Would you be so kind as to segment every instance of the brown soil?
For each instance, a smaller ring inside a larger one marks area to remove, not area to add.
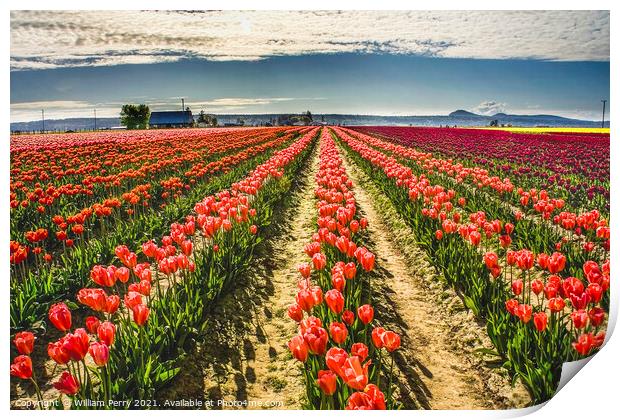
[[[343,150],[344,164],[350,177],[356,185],[355,191],[359,209],[369,220],[370,249],[377,255],[377,277],[372,279],[373,300],[378,320],[383,326],[402,334],[402,347],[396,354],[395,362],[398,377],[396,381],[397,389],[396,399],[402,402],[405,408],[444,409],[485,409],[526,407],[530,400],[527,391],[519,384],[513,388],[507,375],[502,375],[491,365],[498,360],[484,360],[473,351],[481,347],[491,348],[484,326],[475,319],[452,289],[443,286],[440,277],[422,250],[416,246],[414,234],[397,213],[387,198],[374,187],[371,180],[347,159]]]
[[[295,324],[287,317],[287,308],[294,300],[299,276],[296,266],[306,260],[303,247],[309,240],[314,230],[312,223],[315,211],[314,188],[314,178],[318,168],[318,146],[310,158],[309,165],[298,178],[298,185],[291,198],[293,203],[287,208],[275,227],[278,231],[267,241],[261,245],[262,249],[251,271],[231,293],[223,297],[217,304],[207,328],[206,341],[191,358],[186,361],[179,376],[159,397],[160,401],[167,399],[198,398],[212,401],[213,409],[232,408],[263,408],[300,409],[305,401],[305,389],[299,363],[291,357],[287,345],[289,340],[296,332]],[[249,403],[241,406],[222,406],[220,401]]]

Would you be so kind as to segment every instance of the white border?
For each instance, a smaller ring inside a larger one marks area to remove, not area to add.
[[[585,10],[611,10],[611,75],[620,73],[617,61],[619,57],[613,35],[617,33],[619,2],[591,0],[587,2],[568,1],[558,2],[544,0],[498,1],[478,0],[465,2],[441,0],[414,3],[394,0],[371,1],[359,0],[355,2],[316,0],[309,2],[266,0],[260,2],[235,0],[223,1],[204,1],[188,0],[177,2],[157,0],[128,2],[117,0],[108,0],[104,2],[24,0],[3,0],[1,56],[3,63],[1,81],[3,117],[0,122],[0,132],[4,133],[4,152],[0,156],[3,178],[0,189],[2,222],[4,237],[8,238],[9,226],[8,184],[9,174],[10,68],[10,9],[17,9],[172,9],[181,7],[187,9],[337,9],[380,10],[389,9],[476,10],[523,9],[546,10],[562,9]],[[618,402],[618,388],[620,342],[617,336],[611,335],[605,347],[552,399],[541,410],[479,411],[406,411],[389,414],[401,418],[409,417],[476,419],[516,417],[534,411],[528,418],[545,420],[549,418],[570,419],[611,418],[611,412],[617,416]],[[5,369],[2,379],[2,390],[6,403],[5,410],[9,408],[8,340],[9,320],[8,308],[9,294],[5,292],[4,299],[5,305],[0,317],[5,334],[1,351]],[[8,239],[6,239],[0,255],[3,284],[8,288],[9,268]],[[618,204],[618,165],[611,165],[611,205],[614,210]],[[62,412],[63,418],[109,418],[110,414],[102,412]],[[196,419],[204,415],[222,418],[235,418],[237,412],[205,412],[191,411],[183,414]],[[245,416],[263,418],[272,417],[284,419],[290,416],[290,412],[253,411],[244,413]],[[612,321],[614,325],[617,317],[619,289],[612,279]],[[618,132],[615,123],[612,127],[611,159],[619,157],[619,147],[616,142]],[[26,416],[41,417],[56,416],[52,413],[11,411],[9,415],[22,418]],[[362,416],[378,417],[385,413],[346,413],[338,412],[338,416],[350,418]],[[113,415],[132,419],[146,412],[124,412],[116,411]],[[618,97],[618,86],[612,78],[609,102]],[[314,412],[307,415],[319,418],[332,417],[336,412]],[[611,220],[612,232],[620,232],[620,224],[615,213]],[[170,415],[162,411],[155,411],[147,414],[156,418],[163,418]],[[618,243],[612,240],[612,254],[615,262],[618,256]],[[620,272],[614,263],[612,267],[612,278],[617,279]],[[610,106],[611,112],[608,118],[617,122],[615,108]]]

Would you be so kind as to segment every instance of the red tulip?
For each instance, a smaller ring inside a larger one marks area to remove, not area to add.
[[[436,230],[435,235],[436,239],[439,241],[441,241],[443,237],[443,232],[440,230]]]
[[[355,319],[355,314],[351,311],[347,309],[343,312],[341,317],[343,322],[348,325],[351,326],[353,323]]]
[[[303,263],[298,266],[298,270],[304,279],[310,277],[311,272],[311,268],[309,264],[307,263]]]
[[[560,312],[564,309],[565,305],[565,303],[563,299],[559,297],[555,297],[548,300],[548,306],[551,312]]]
[[[288,346],[291,352],[296,359],[302,362],[306,362],[308,355],[308,347],[303,337],[301,336],[295,336],[289,341]]]
[[[114,342],[115,338],[116,326],[112,323],[108,321],[105,321],[99,325],[97,329],[97,333],[99,340],[104,343],[108,346],[112,346]]]
[[[325,357],[326,363],[330,370],[342,378],[344,375],[344,363],[349,357],[346,351],[338,347],[331,347],[327,352]]]
[[[321,270],[325,268],[327,260],[325,255],[319,252],[317,252],[312,256],[312,260],[315,270]]]
[[[114,276],[116,280],[120,281],[121,283],[125,283],[129,280],[130,274],[130,270],[126,267],[119,267],[115,272]]]
[[[324,297],[327,305],[330,310],[335,313],[338,314],[342,312],[344,308],[344,298],[341,292],[337,289],[333,289],[326,292]]]
[[[469,234],[469,241],[473,244],[471,245],[477,246],[479,245],[481,240],[481,236],[480,232],[476,231],[474,231]]]
[[[316,382],[317,384],[325,395],[332,395],[336,392],[337,380],[336,375],[330,370],[319,370]]]
[[[605,319],[606,315],[605,311],[602,308],[598,307],[594,307],[588,312],[588,316],[592,325],[592,326],[597,327],[602,324],[602,323]]]
[[[342,272],[338,271],[332,274],[332,284],[333,288],[341,292],[343,292],[345,288],[346,284],[345,276],[344,276]]]
[[[539,312],[533,315],[533,321],[535,328],[539,331],[543,331],[546,329],[547,325],[547,317],[545,312]]]
[[[32,361],[30,357],[26,355],[20,355],[15,358],[10,366],[10,375],[23,379],[30,379],[32,376]]]
[[[365,388],[365,392],[356,392],[351,394],[347,402],[346,410],[385,410],[386,408],[384,394],[374,384],[370,384]]]
[[[85,323],[86,328],[88,332],[92,334],[96,333],[98,328],[100,324],[100,320],[96,317],[94,316],[90,316],[86,318]]]
[[[32,353],[34,345],[35,338],[32,332],[25,331],[23,332],[16,333],[13,341],[18,351],[22,355],[28,355]]]
[[[384,332],[385,334],[385,329],[381,327],[377,327],[372,330],[371,337],[372,340],[374,345],[377,349],[380,349],[384,347],[383,339],[382,339]]]
[[[69,309],[66,304],[61,302],[55,304],[50,307],[48,316],[53,325],[59,330],[63,332],[68,331],[71,327],[71,313]]]
[[[329,338],[326,330],[321,327],[313,326],[308,328],[303,335],[303,337],[306,342],[311,353],[318,355],[321,355],[325,353],[326,348]]]
[[[363,361],[368,357],[369,351],[368,347],[363,343],[354,343],[351,347],[351,355],[359,357],[361,361]]]
[[[94,362],[97,366],[101,367],[106,365],[109,359],[110,354],[109,353],[109,348],[107,344],[99,342],[96,342],[91,344],[88,351],[92,358]]]
[[[288,316],[293,320],[297,322],[300,322],[303,318],[303,311],[301,307],[297,304],[295,303],[288,306]]]
[[[356,274],[356,266],[354,262],[349,262],[344,266],[344,270],[343,270],[345,278],[348,280],[351,280],[355,278]]]
[[[515,315],[519,317],[519,318],[523,323],[527,323],[530,321],[532,314],[532,306],[527,304],[519,304],[516,309],[515,311]]]
[[[75,378],[68,371],[64,371],[58,381],[53,384],[54,388],[63,393],[69,395],[75,395],[79,390],[79,384]]]
[[[392,331],[385,331],[381,337],[383,344],[387,351],[391,353],[399,348],[401,343],[401,339],[399,335]]]
[[[89,338],[87,332],[82,328],[77,328],[73,334],[69,333],[62,340],[62,347],[64,351],[68,354],[71,360],[76,361],[80,361],[84,358],[88,351],[89,345]]]
[[[114,314],[117,310],[120,304],[120,297],[117,295],[112,295],[107,297],[106,302],[105,310],[104,311],[109,314]]]
[[[148,320],[150,310],[146,305],[142,304],[138,304],[132,308],[134,322],[139,326],[144,326]]]
[[[258,227],[255,225],[251,225],[249,229],[249,230],[252,235],[256,235],[258,230]]]
[[[555,251],[549,258],[548,264],[548,268],[549,272],[553,274],[558,273],[564,270],[565,265],[566,261],[566,257],[562,254]]]
[[[513,293],[518,296],[523,292],[523,282],[521,279],[517,279],[513,281],[511,286],[512,290]]]
[[[588,315],[584,309],[580,309],[571,313],[571,319],[575,328],[578,329],[586,328],[588,320]]]
[[[595,283],[591,283],[587,286],[586,291],[587,295],[589,296],[589,300],[593,302],[597,303],[601,300],[603,292],[603,287],[599,284]]]
[[[374,310],[369,304],[365,304],[365,305],[360,306],[357,311],[358,315],[359,318],[364,325],[368,324],[368,323],[372,322],[374,315]]]
[[[594,346],[595,345],[594,341],[594,337],[592,333],[584,333],[579,336],[577,341],[572,344],[573,348],[581,355],[584,356],[588,355]]]
[[[364,366],[358,356],[352,356],[347,358],[342,366],[342,378],[345,383],[352,388],[358,390],[363,390],[366,386],[368,382],[368,369],[371,363],[370,359]]]
[[[77,295],[77,301],[89,307],[95,311],[105,311],[107,304],[107,295],[103,289],[90,289],[84,288],[79,291]]]
[[[335,343],[340,344],[344,343],[347,339],[348,331],[346,327],[343,323],[333,321],[330,325],[329,330],[330,335],[332,339]]]
[[[64,339],[60,339],[59,341],[48,344],[48,353],[49,357],[59,364],[66,364],[69,362],[70,358],[69,354],[65,351],[63,347]]]
[[[518,300],[514,299],[509,299],[511,300],[506,301],[505,306],[507,311],[512,315],[516,315],[516,310],[519,304]]]
[[[539,279],[536,279],[531,282],[531,289],[534,294],[539,295],[543,290],[544,286],[543,282]]]

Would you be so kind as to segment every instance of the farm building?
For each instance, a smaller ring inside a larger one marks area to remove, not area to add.
[[[172,111],[152,112],[150,116],[149,125],[152,128],[170,128],[191,127],[194,123],[192,112],[189,110],[185,111]]]

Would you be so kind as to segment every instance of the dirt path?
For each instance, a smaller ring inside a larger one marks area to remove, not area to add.
[[[347,172],[355,184],[355,192],[359,209],[369,219],[369,247],[377,256],[377,276],[372,280],[373,300],[379,321],[402,336],[402,348],[396,359],[398,374],[396,398],[407,408],[440,409],[477,409],[512,408],[526,405],[529,397],[521,386],[513,390],[508,379],[494,372],[472,353],[473,349],[483,346],[491,347],[483,326],[476,322],[472,314],[465,309],[460,300],[451,289],[443,289],[437,274],[424,253],[415,244],[413,234],[396,213],[387,198],[380,193],[365,174],[348,160],[345,151],[341,150]]]
[[[314,197],[314,180],[318,167],[318,145],[310,157],[309,164],[299,177],[291,202],[275,228],[273,237],[261,245],[262,250],[246,280],[219,302],[207,327],[206,342],[196,352],[199,356],[187,361],[179,377],[173,382],[172,387],[161,395],[159,399],[200,398],[214,401],[214,409],[231,408],[267,408],[300,409],[305,400],[305,390],[300,365],[290,355],[287,345],[288,341],[296,332],[296,325],[287,317],[287,308],[294,300],[298,279],[297,265],[306,260],[303,248],[313,233]],[[248,405],[234,406],[230,403],[246,401]],[[227,401],[227,406],[218,405],[218,401]]]

